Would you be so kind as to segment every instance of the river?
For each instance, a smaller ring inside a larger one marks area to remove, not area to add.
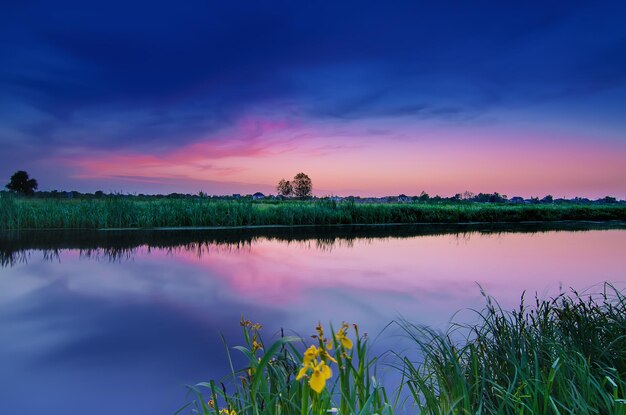
[[[482,291],[494,297],[504,309],[517,307],[521,294],[543,298],[571,289],[598,291],[605,280],[623,287],[626,280],[626,226],[622,224],[552,224],[433,226],[373,226],[357,227],[98,231],[61,231],[5,233],[0,235],[0,414],[171,414],[188,401],[185,385],[220,377],[229,372],[220,333],[232,347],[241,341],[239,322],[242,316],[263,324],[268,339],[282,328],[306,338],[318,323],[355,322],[374,339],[393,319],[403,318],[444,330],[454,315],[455,322],[474,319],[471,309],[481,309],[485,303]],[[386,345],[384,338],[394,338],[393,328],[387,328],[378,342]]]

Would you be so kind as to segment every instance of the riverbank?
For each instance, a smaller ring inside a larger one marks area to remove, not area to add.
[[[360,204],[348,201],[340,202],[325,200],[302,201],[294,200],[268,202],[245,200],[239,201],[193,198],[147,200],[137,197],[107,197],[100,199],[53,199],[0,197],[0,230],[43,229],[167,228],[190,227],[232,227],[281,225],[285,226],[363,224],[401,224],[437,223],[445,224],[481,222],[486,223],[507,222],[514,223],[532,221],[626,221],[626,207],[622,204],[594,204],[590,205],[573,203],[553,204],[526,204],[459,202],[424,202]]]
[[[335,328],[319,325],[305,339],[281,336],[277,341],[265,343],[261,325],[242,319],[243,345],[234,348],[233,353],[242,353],[246,365],[233,370],[229,379],[211,380],[191,388],[197,399],[181,412],[208,414],[288,414],[324,415],[336,408],[340,414],[476,414],[536,414],[583,413],[626,414],[626,298],[620,289],[606,284],[595,295],[571,293],[544,300],[535,298],[527,306],[523,296],[517,310],[504,311],[488,296],[485,309],[477,313],[477,323],[454,325],[446,334],[405,321],[392,322],[381,336],[387,336],[399,329],[399,335],[408,340],[410,346],[373,357],[368,351],[369,338],[360,326],[345,323]],[[383,367],[398,375],[399,383],[390,385],[378,380],[378,371]]]

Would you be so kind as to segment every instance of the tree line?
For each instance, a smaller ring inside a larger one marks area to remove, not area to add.
[[[280,180],[276,188],[279,195],[287,197],[292,196],[300,198],[306,198],[311,197],[312,193],[312,181],[308,175],[302,172],[295,175],[292,181],[290,181],[283,179]]]
[[[29,177],[28,172],[20,170],[14,173],[11,177],[9,183],[5,187],[9,190],[21,194],[28,195],[32,195],[38,187],[38,182],[34,179]]]
[[[534,197],[527,199],[517,196],[510,199],[505,195],[497,193],[474,193],[467,191],[462,194],[458,193],[451,197],[431,196],[423,190],[419,196],[409,196],[402,194],[396,197],[376,198],[364,198],[352,196],[332,199],[355,201],[359,200],[384,202],[392,199],[401,202],[455,202],[502,203],[557,204],[569,202],[579,204],[598,203],[611,204],[620,202],[614,197],[607,196],[596,200],[578,197],[570,199],[556,199],[550,194],[541,199]],[[278,195],[284,197],[295,197],[301,199],[312,198],[312,180],[307,174],[300,172],[291,180],[280,179],[276,187]],[[14,173],[5,187],[10,191],[17,194],[30,196],[34,195],[39,183],[25,171],[20,170]],[[36,192],[41,197],[91,197],[100,198],[106,196],[101,190],[97,191],[92,195],[79,193],[75,191],[69,192],[59,192],[54,190],[49,192]],[[155,195],[151,197],[191,197],[193,196],[176,193],[168,195]],[[209,196],[200,191],[199,197]],[[121,193],[108,195],[119,197]],[[212,196],[220,199],[225,196]]]

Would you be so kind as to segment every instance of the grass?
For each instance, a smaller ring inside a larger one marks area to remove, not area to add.
[[[139,197],[110,196],[99,199],[60,199],[20,198],[5,196],[0,198],[0,230],[41,229],[82,229],[125,228],[247,226],[280,225],[388,224],[401,223],[513,222],[582,220],[595,221],[626,220],[626,206],[618,204],[584,205],[576,204],[542,205],[521,205],[463,202],[432,202],[360,204],[352,202],[337,202],[325,200],[303,201],[292,200],[279,202],[214,200],[203,198],[144,199]]]
[[[406,376],[406,385],[410,390],[419,414],[461,413],[518,414],[626,414],[626,299],[622,293],[607,285],[597,301],[592,297],[585,299],[575,293],[544,301],[538,301],[530,309],[521,303],[519,310],[507,313],[489,301],[486,309],[480,315],[480,324],[458,327],[465,335],[463,343],[455,343],[452,338],[406,322],[400,324],[420,350],[423,360],[416,364],[404,356],[402,368]]]
[[[317,326],[312,345],[303,352],[296,345],[307,346],[300,338],[283,336],[266,348],[260,332],[260,325],[242,319],[244,345],[232,348],[243,355],[248,364],[243,368],[235,371],[230,352],[226,349],[232,371],[227,380],[203,382],[189,388],[198,398],[177,413],[218,414],[234,415],[249,414],[266,415],[291,414],[326,414],[329,409],[336,408],[340,413],[369,414],[373,413],[388,414],[393,413],[385,389],[371,377],[376,358],[368,358],[366,336],[360,336],[356,325],[352,326],[355,336],[354,342],[347,340],[350,326],[344,325],[336,333],[332,328],[327,338],[321,325]],[[316,379],[323,384],[321,391],[315,385]]]
[[[233,368],[230,376],[220,381],[211,381],[190,387],[196,398],[179,413],[218,414],[282,414],[319,415],[335,411],[341,414],[605,414],[626,415],[626,298],[623,292],[607,284],[601,293],[590,297],[573,292],[526,306],[523,297],[518,310],[504,311],[489,297],[485,309],[478,313],[479,323],[453,326],[445,334],[404,321],[394,323],[412,345],[404,353],[388,351],[386,361],[368,354],[368,338],[347,325],[325,337],[321,326],[312,342],[318,352],[317,357],[308,350],[309,361],[300,351],[310,346],[300,339],[283,336],[266,348],[260,336],[260,326],[243,320],[244,346],[233,348],[245,356],[247,363],[240,371]],[[380,385],[375,378],[377,367],[384,365],[398,373],[399,385]],[[310,356],[322,366],[326,365],[334,371],[318,394],[315,389],[316,375]],[[307,376],[297,377],[303,367]],[[353,339],[349,344],[344,341],[347,336]]]

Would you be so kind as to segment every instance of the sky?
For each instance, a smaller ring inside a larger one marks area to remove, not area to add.
[[[0,4],[0,182],[17,170],[27,170],[39,183],[39,189],[144,193],[275,193],[276,182],[302,171],[312,177],[314,194],[375,196],[426,193],[446,196],[464,192],[498,192],[509,196],[602,197],[608,195],[626,199],[626,6],[625,2],[379,1],[198,1],[170,2],[58,0],[54,2],[24,1]]]

